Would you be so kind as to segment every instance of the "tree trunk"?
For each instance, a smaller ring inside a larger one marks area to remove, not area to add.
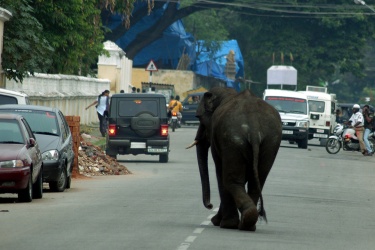
[[[195,12],[204,10],[208,8],[222,8],[226,6],[222,4],[216,4],[206,3],[203,1],[199,1],[199,2],[181,9],[177,9],[179,3],[173,2],[169,2],[167,7],[162,17],[152,26],[148,29],[138,34],[134,40],[125,48],[121,48],[126,52],[126,57],[132,60],[142,49],[156,40],[162,37],[163,31],[176,21],[185,17]],[[127,32],[127,30],[124,26],[122,27],[117,27],[110,33],[106,37],[106,39],[115,42]],[[147,8],[145,7],[135,13],[134,17],[131,18],[131,22],[133,25],[143,17],[146,13]],[[163,6],[165,2],[157,2],[155,5],[156,9],[158,6],[159,8]]]

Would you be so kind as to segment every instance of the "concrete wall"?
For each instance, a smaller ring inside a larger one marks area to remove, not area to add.
[[[11,12],[5,9],[0,7],[0,87],[4,87],[6,85],[4,84],[5,80],[4,73],[2,67],[2,60],[3,42],[3,37],[4,27],[4,23],[9,20],[12,16]]]
[[[58,108],[67,116],[80,116],[81,124],[89,124],[93,122],[98,122],[97,114],[94,105],[87,111],[84,109],[98,98],[96,97],[105,90],[110,88],[110,80],[106,79],[100,79],[76,76],[40,74],[36,73],[35,76],[26,77],[22,83],[11,80],[6,80],[6,89],[8,89],[26,93],[29,97],[31,104]]]

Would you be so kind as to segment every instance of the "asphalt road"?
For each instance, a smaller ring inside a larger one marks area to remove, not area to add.
[[[324,148],[310,144],[308,150],[300,149],[293,145],[283,142],[276,161],[264,188],[263,195],[269,223],[259,222],[255,233],[216,228],[208,221],[215,212],[204,208],[201,199],[201,188],[195,155],[195,149],[186,150],[185,146],[193,140],[197,127],[184,127],[171,134],[171,150],[169,163],[165,164],[158,163],[158,157],[146,156],[121,156],[117,158],[134,174],[123,176],[103,176],[84,179],[73,179],[72,188],[65,193],[50,193],[46,188],[43,199],[35,200],[31,203],[17,203],[16,195],[0,194],[0,250],[88,249],[92,250],[133,249],[181,250],[224,249],[271,249],[286,250],[317,249],[344,250],[349,249],[364,250],[373,249],[375,245],[375,220],[374,216],[375,200],[375,157],[365,157],[355,152],[340,152],[335,155],[329,155]],[[211,191],[212,203],[216,209],[219,203],[212,160],[210,160],[211,172]]]

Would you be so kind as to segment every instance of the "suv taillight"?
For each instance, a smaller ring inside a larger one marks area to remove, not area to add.
[[[160,133],[161,131],[161,136],[168,136],[168,124],[165,124],[161,125],[161,130]]]
[[[108,128],[108,135],[111,136],[115,136],[117,131],[116,130],[116,125],[114,124],[110,124]]]

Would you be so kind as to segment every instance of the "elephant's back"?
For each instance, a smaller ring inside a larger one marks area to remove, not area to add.
[[[221,140],[227,140],[227,143],[231,142],[235,137],[235,142],[242,144],[249,139],[260,142],[259,143],[267,137],[276,136],[281,138],[281,133],[282,127],[279,113],[270,105],[261,99],[252,95],[239,93],[236,97],[226,101],[216,109],[212,117],[212,131],[218,135],[222,134],[220,141]]]

